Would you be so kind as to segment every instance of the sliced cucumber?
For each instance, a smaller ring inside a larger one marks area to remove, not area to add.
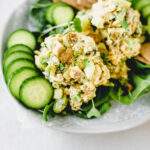
[[[135,5],[135,9],[140,10],[141,10],[146,6],[150,4],[150,0],[140,0],[136,2]]]
[[[28,53],[33,54],[32,50],[27,46],[22,44],[18,44],[16,45],[15,45],[11,47],[5,52],[5,56],[6,56],[11,53],[14,52],[19,51],[23,51]]]
[[[18,44],[22,44],[26,45],[32,49],[33,51],[36,47],[36,39],[34,35],[29,31],[28,30],[20,29],[21,30],[17,30],[12,33],[9,37],[7,43],[7,47],[9,48],[14,45]]]
[[[53,9],[52,15],[54,22],[55,25],[59,25],[65,23],[67,23],[73,20],[75,14],[73,8],[69,6],[61,5],[63,6],[58,6]]]
[[[21,51],[16,51],[18,52],[14,52],[7,55],[4,59],[3,63],[3,67],[4,71],[7,69],[8,65],[12,63],[12,61],[16,60],[17,59],[28,59],[32,61],[34,60],[33,56],[28,53]]]
[[[36,76],[39,74],[36,72],[37,71],[33,69],[28,67],[23,67],[25,68],[22,68],[13,73],[10,78],[9,83],[9,88],[12,94],[12,95],[18,99],[20,98],[19,95],[19,91],[20,87],[24,80],[25,80],[34,76]]]
[[[150,4],[146,6],[142,9],[142,13],[145,18],[149,16],[150,16]]]
[[[26,80],[25,80],[21,86],[20,91],[20,97],[23,104],[30,108],[37,109],[38,109],[45,107],[48,103],[49,105],[51,98],[52,100],[53,93],[53,89],[51,85],[45,78],[41,77],[32,77],[34,78],[30,78]]]
[[[8,83],[8,80],[12,73],[13,73],[17,70],[23,67],[29,67],[35,69],[35,66],[32,61],[25,59],[18,59],[16,60],[15,60],[8,66],[6,71],[5,74],[6,83]]]
[[[54,22],[53,18],[52,13],[55,8],[55,7],[60,6],[65,6],[63,5],[67,6],[67,4],[60,2],[56,2],[58,3],[53,3],[52,5],[47,8],[45,16],[47,21],[52,24],[54,24]]]
[[[52,12],[53,8],[54,5],[52,5],[47,8],[45,16],[47,21],[51,24],[55,24],[54,23],[52,16]]]

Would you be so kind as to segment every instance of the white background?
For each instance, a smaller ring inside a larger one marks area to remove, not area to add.
[[[139,127],[130,130],[117,133],[106,134],[98,135],[76,135],[63,133],[56,131],[51,130],[45,127],[46,128],[22,129],[21,125],[17,119],[17,115],[15,109],[11,104],[10,100],[5,93],[0,84],[0,150],[150,150],[150,121]],[[25,0],[0,0],[0,29],[4,18],[17,6]]]

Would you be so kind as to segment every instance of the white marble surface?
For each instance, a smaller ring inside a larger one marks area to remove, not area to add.
[[[17,119],[17,115],[15,109],[11,104],[11,100],[7,96],[0,84],[0,150],[50,150],[48,149],[55,150],[101,150],[99,149],[108,150],[150,150],[150,121],[143,125],[139,127],[130,130],[117,133],[106,134],[98,135],[76,135],[63,133],[56,131],[51,130],[45,127],[46,128],[23,129],[21,125]],[[7,16],[14,8],[25,0],[0,0],[0,28],[3,21],[3,18]]]

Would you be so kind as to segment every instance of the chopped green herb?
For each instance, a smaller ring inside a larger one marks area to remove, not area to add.
[[[47,67],[49,68],[45,71],[50,72],[50,67]]]
[[[42,60],[41,63],[43,64],[47,64],[49,60],[49,58],[46,58]]]
[[[87,58],[85,59],[84,60],[84,67],[86,67],[88,65],[89,61]]]
[[[40,43],[44,42],[44,41],[41,34],[40,34],[37,39],[38,43]]]
[[[126,9],[125,8],[121,10],[118,15],[118,18],[121,22],[125,17],[126,13]]]
[[[75,102],[79,100],[79,97],[77,96],[75,96],[71,99]]]
[[[44,43],[44,47],[47,48],[48,48],[46,43]]]
[[[107,55],[104,53],[101,54],[102,59],[105,59],[103,60],[107,59]]]
[[[80,97],[82,93],[82,90],[76,95]]]
[[[126,29],[128,26],[128,24],[125,18],[126,14],[126,9],[124,8],[123,10],[119,12],[118,17],[118,18],[121,22],[122,27]]]
[[[77,57],[78,57],[79,54],[78,51],[74,51],[74,56]]]
[[[103,60],[106,65],[110,65],[109,61],[108,60],[107,55],[104,53],[102,53],[101,56]]]
[[[74,27],[77,32],[82,32],[81,20],[80,19],[76,17],[74,20]]]
[[[127,29],[128,28],[128,24],[125,18],[124,18],[121,24],[124,29]]]
[[[64,69],[64,67],[62,63],[60,63],[60,70],[63,71]]]

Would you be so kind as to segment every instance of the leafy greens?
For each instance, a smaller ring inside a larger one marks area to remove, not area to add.
[[[52,4],[52,0],[39,0],[36,4],[35,2],[33,3],[32,4],[30,8],[30,18],[29,16],[31,24],[36,28],[37,32],[41,32],[44,28],[46,25],[45,13],[47,8]]]
[[[120,94],[120,86],[119,88],[117,87],[111,89],[110,95],[112,99],[116,100],[121,103],[125,105],[129,105],[136,101],[137,100],[142,96],[148,92],[149,92],[150,88],[150,71],[149,71],[144,75],[138,75],[134,74],[132,75],[133,81],[135,85],[135,86],[134,90],[127,94],[124,94],[123,90]]]
[[[74,20],[74,27],[77,32],[82,32],[82,29],[81,22],[80,18],[76,17]]]
[[[95,105],[93,99],[92,100],[92,108],[87,114],[87,118],[96,117],[96,118],[100,117],[100,113],[98,109],[95,108]]]

